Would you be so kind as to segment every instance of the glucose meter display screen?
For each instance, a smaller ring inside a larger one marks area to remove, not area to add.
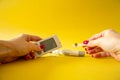
[[[40,42],[40,44],[43,48],[44,46],[43,51],[45,52],[57,47],[57,45],[54,39],[53,38],[49,38],[51,39],[48,39],[44,41]]]

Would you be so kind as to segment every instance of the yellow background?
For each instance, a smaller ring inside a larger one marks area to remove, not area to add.
[[[0,0],[0,39],[9,39],[18,35],[19,34],[24,33],[37,35],[43,38],[47,37],[51,35],[56,34],[58,35],[61,41],[63,46],[62,48],[65,49],[74,49],[72,50],[78,49],[83,50],[80,48],[73,48],[72,45],[73,44],[77,42],[79,43],[93,35],[105,29],[112,28],[120,32],[120,1],[118,0]],[[34,60],[26,61],[23,60],[21,61],[10,63],[11,64],[0,65],[0,80],[120,80],[120,63],[116,61],[112,58],[94,59],[89,56],[87,56],[82,58],[80,57],[45,57]]]

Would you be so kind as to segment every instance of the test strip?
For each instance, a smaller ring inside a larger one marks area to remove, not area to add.
[[[72,45],[74,46],[72,47],[81,47],[85,45],[82,43],[76,43]]]

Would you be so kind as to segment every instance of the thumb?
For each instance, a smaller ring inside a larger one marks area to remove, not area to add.
[[[86,46],[91,47],[95,47],[96,46],[100,47],[101,42],[101,38],[94,40],[90,40],[88,44],[86,44]]]
[[[41,47],[32,43],[30,43],[29,46],[30,50],[35,51],[41,51],[43,49],[39,48]]]

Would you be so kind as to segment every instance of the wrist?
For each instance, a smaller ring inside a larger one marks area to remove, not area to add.
[[[15,57],[15,56],[17,52],[15,48],[13,46],[15,45],[13,45],[8,41],[6,41],[0,40],[0,62],[1,62],[9,58],[14,57]]]

